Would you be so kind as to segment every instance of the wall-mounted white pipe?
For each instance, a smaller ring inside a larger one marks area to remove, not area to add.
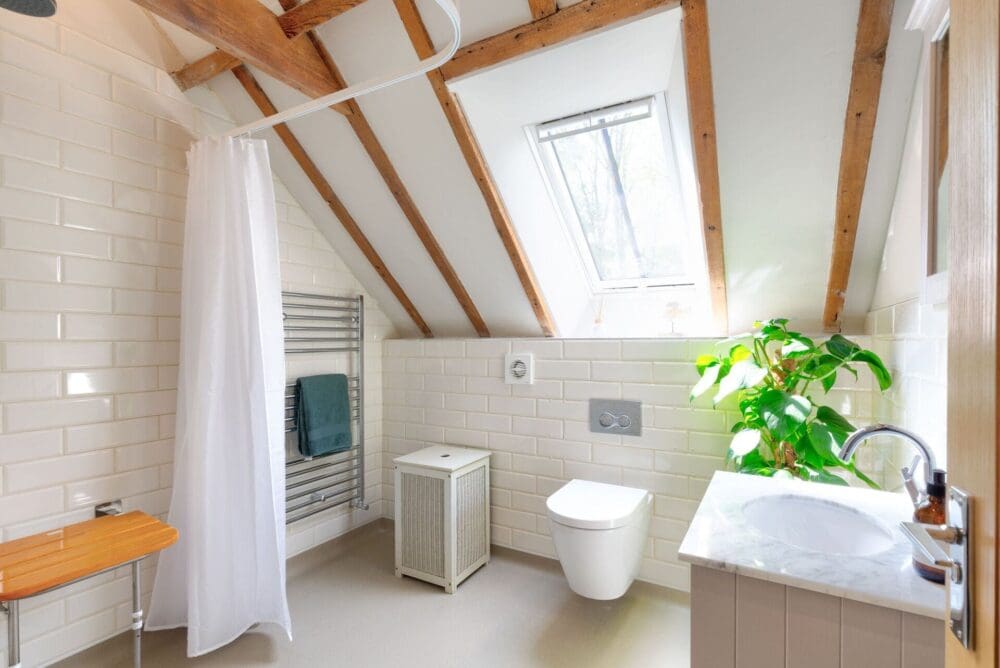
[[[377,78],[367,80],[319,98],[314,99],[273,115],[223,133],[221,136],[237,136],[265,129],[309,114],[320,109],[381,89],[423,74],[442,65],[452,58],[459,46],[461,34],[459,14],[453,0],[434,0],[449,18],[453,29],[453,38],[445,48],[432,56],[420,61],[415,69],[408,69]]]

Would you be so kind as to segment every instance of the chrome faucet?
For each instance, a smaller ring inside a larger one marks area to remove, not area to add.
[[[925,484],[932,479],[932,473],[936,468],[936,462],[934,454],[926,442],[914,433],[910,431],[897,426],[884,424],[874,424],[857,430],[846,439],[839,454],[839,458],[844,461],[849,461],[859,446],[868,438],[879,435],[890,435],[900,437],[910,442],[918,449],[923,460],[924,476]],[[910,467],[902,469],[904,484],[913,502],[918,503],[919,495],[912,481],[913,474],[916,464],[916,459]]]

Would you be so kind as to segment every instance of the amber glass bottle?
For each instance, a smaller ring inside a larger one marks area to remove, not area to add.
[[[946,512],[945,499],[947,491],[946,472],[936,468],[932,473],[932,478],[927,484],[927,498],[915,509],[914,520],[921,523],[937,525],[943,525],[946,520]],[[915,552],[913,560],[913,567],[922,578],[938,583],[944,583],[945,571],[927,563]]]

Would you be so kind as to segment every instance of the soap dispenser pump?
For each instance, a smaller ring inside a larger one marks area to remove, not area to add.
[[[916,506],[914,513],[914,521],[921,523],[935,525],[943,525],[946,521],[946,506],[947,482],[945,470],[934,469],[926,485],[926,496],[922,502]],[[944,583],[945,571],[929,563],[919,554],[915,552],[913,556],[913,567],[921,577],[936,583]]]

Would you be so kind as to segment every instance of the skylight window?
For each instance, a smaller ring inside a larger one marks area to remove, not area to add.
[[[685,210],[678,168],[671,141],[666,106],[661,97],[651,97],[537,125],[532,133],[552,191],[558,203],[569,233],[574,240],[595,291],[694,284],[693,272],[698,265],[691,241],[697,232]]]

